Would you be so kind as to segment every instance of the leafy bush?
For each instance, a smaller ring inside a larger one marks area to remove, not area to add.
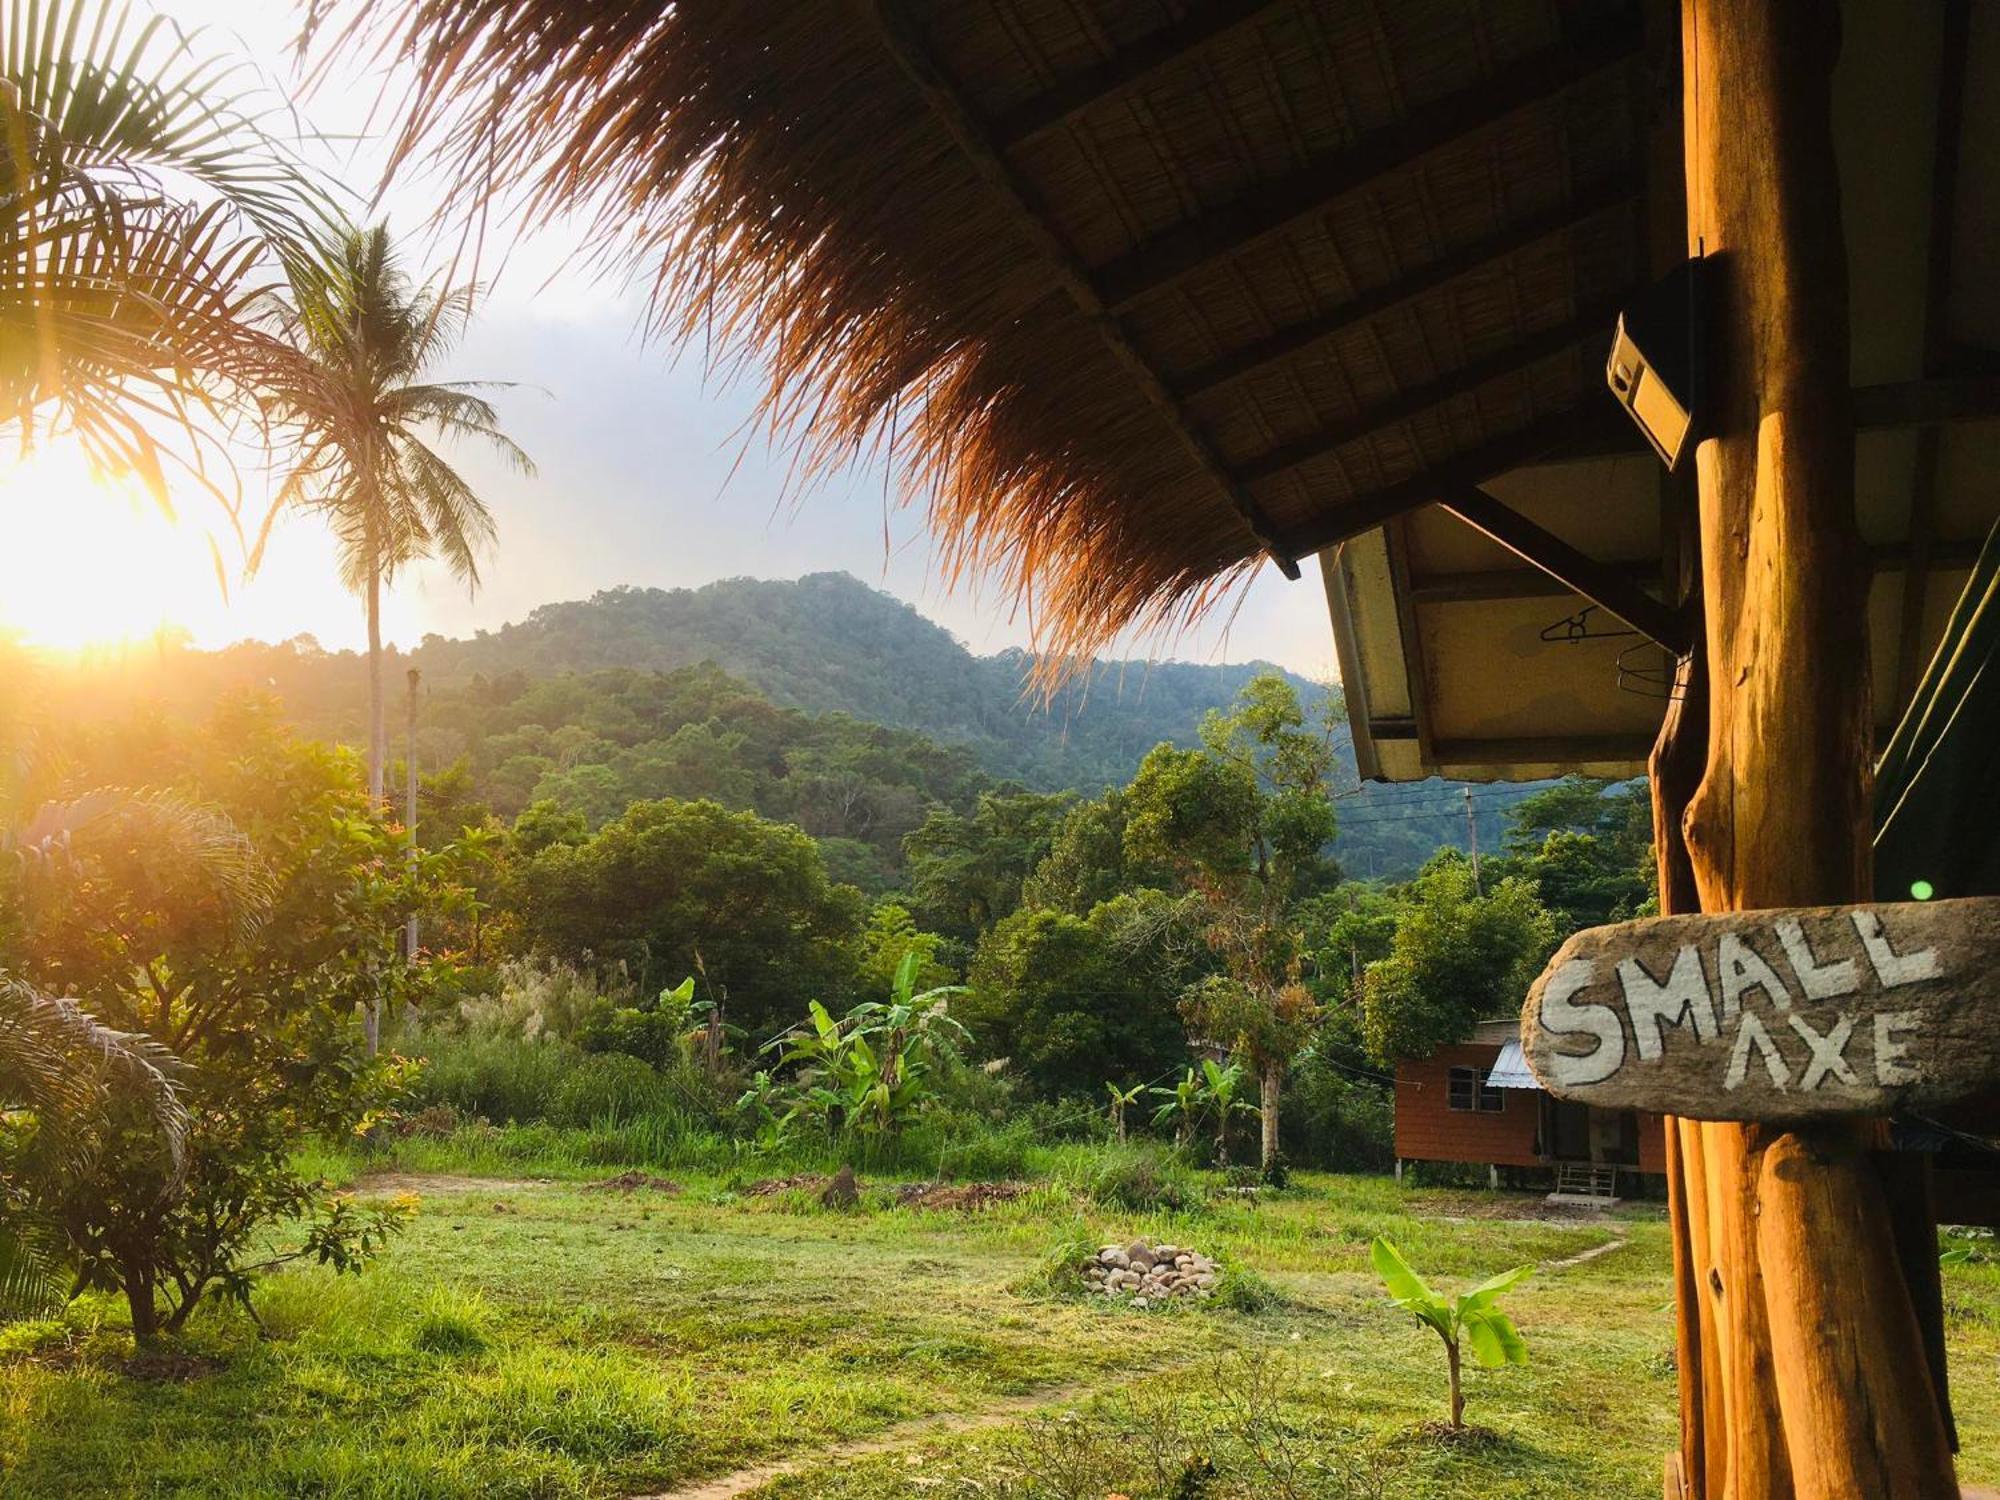
[[[1344,1071],[1315,1047],[1301,1057],[1290,1075],[1282,1135],[1284,1150],[1294,1161],[1338,1171],[1377,1171],[1387,1169],[1394,1157],[1394,1102],[1391,1088]]]
[[[668,1090],[654,1067],[640,1059],[617,1052],[580,1056],[558,1082],[547,1106],[547,1117],[551,1123],[579,1127],[627,1122],[670,1108]]]

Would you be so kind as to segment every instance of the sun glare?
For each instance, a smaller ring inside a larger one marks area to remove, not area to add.
[[[170,519],[138,484],[93,474],[83,455],[70,445],[51,442],[18,461],[0,466],[0,557],[5,557],[5,585],[0,587],[0,622],[40,645],[70,649],[142,639],[165,626],[185,625],[192,594],[199,589],[216,596],[220,589],[206,540],[189,518]]]
[[[168,515],[136,481],[97,475],[74,445],[52,441],[24,457],[0,457],[0,630],[46,648],[76,651],[140,643],[164,630],[187,633],[197,646],[212,647],[247,637],[276,641],[311,632],[327,647],[353,646],[360,634],[358,605],[338,585],[330,539],[319,524],[299,519],[280,526],[260,574],[248,580],[241,577],[241,549],[217,500],[195,491],[178,497],[176,514]],[[398,610],[389,623],[404,633]]]

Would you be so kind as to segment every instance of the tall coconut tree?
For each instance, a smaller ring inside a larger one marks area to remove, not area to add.
[[[479,553],[495,539],[493,516],[471,486],[431,444],[435,438],[475,438],[489,445],[522,473],[534,472],[528,457],[497,427],[497,413],[481,393],[498,383],[425,379],[456,345],[469,317],[474,288],[411,283],[392,251],[387,229],[380,226],[347,234],[330,273],[281,310],[279,322],[310,363],[310,372],[281,395],[283,414],[300,432],[280,502],[321,513],[336,536],[343,583],[363,598],[367,622],[370,700],[369,792],[375,804],[384,800],[387,739],[380,622],[381,593],[402,568],[422,558],[440,557],[458,580],[477,588]]]
[[[203,477],[205,418],[242,413],[264,385],[283,381],[290,354],[259,318],[264,292],[284,276],[305,280],[338,222],[327,190],[267,126],[249,75],[167,21],[114,0],[21,0],[0,10],[0,431],[30,442],[49,427],[72,431],[100,466],[137,473],[164,503],[169,468]]]

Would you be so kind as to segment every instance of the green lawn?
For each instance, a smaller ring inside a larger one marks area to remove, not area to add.
[[[1037,1500],[1184,1495],[1653,1497],[1675,1422],[1665,1225],[1644,1206],[1600,1222],[1551,1224],[1492,1215],[1535,1210],[1527,1197],[1398,1188],[1383,1179],[1306,1176],[1285,1196],[1175,1216],[1083,1209],[1057,1188],[971,1214],[891,1208],[878,1190],[856,1212],[825,1212],[802,1193],[750,1198],[697,1178],[680,1195],[585,1192],[579,1183],[431,1182],[412,1229],[362,1278],[288,1271],[259,1294],[265,1337],[237,1313],[206,1314],[155,1368],[134,1372],[115,1305],[86,1300],[62,1322],[0,1329],[0,1492],[10,1496],[628,1496],[663,1491],[760,1464],[797,1464],[750,1493],[771,1497],[1008,1496]],[[1415,1266],[1445,1283],[1625,1241],[1605,1256],[1539,1272],[1510,1297],[1535,1361],[1529,1368],[1471,1375],[1468,1415],[1489,1437],[1444,1444],[1419,1429],[1442,1412],[1442,1362],[1436,1340],[1385,1304],[1365,1260],[1374,1233],[1394,1237]],[[1208,1306],[1146,1312],[1028,1294],[1036,1266],[1067,1236],[1122,1239],[1156,1233],[1232,1258],[1276,1293],[1262,1311]],[[1955,1385],[1969,1480],[2000,1477],[2000,1267],[1948,1269]]]

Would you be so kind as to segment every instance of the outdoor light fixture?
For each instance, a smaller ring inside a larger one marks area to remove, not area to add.
[[[1607,383],[1670,470],[1690,445],[1690,438],[1699,439],[1702,340],[1701,329],[1708,260],[1697,256],[1649,288],[1619,315],[1607,369]]]

